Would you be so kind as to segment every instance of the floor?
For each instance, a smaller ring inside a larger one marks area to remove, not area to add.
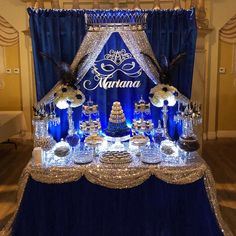
[[[203,156],[212,170],[216,183],[218,198],[221,208],[223,217],[235,235],[236,235],[236,139],[221,139],[214,141],[208,141],[203,144]],[[13,145],[9,144],[0,144],[0,216],[0,231],[12,215],[16,205],[17,183],[21,173],[31,156],[32,148],[31,142],[19,142],[16,151]]]

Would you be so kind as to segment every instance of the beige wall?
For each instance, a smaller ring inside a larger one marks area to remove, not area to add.
[[[218,60],[219,52],[219,31],[223,26],[231,17],[235,15],[236,11],[236,0],[213,0],[207,3],[209,15],[210,25],[213,29],[212,33],[210,34],[207,42],[208,46],[207,51],[208,51],[207,64],[206,87],[206,91],[207,97],[206,96],[207,117],[205,130],[208,139],[215,139],[217,136],[217,119],[218,121],[217,113],[218,103],[217,103],[219,96],[218,91],[219,83],[218,85],[219,79],[219,75],[218,71],[219,67],[219,58]]]
[[[29,37],[25,35],[23,31],[28,28],[28,18],[26,10],[26,5],[24,1],[18,0],[0,0],[0,15],[4,17],[19,33],[19,51],[20,63],[21,79],[22,109],[24,113],[26,119],[27,129],[27,137],[30,137],[31,131],[32,106],[33,100],[33,86],[32,71],[30,59],[31,50],[30,47],[30,41]]]
[[[3,73],[0,78],[4,81],[4,86],[0,91],[0,110],[4,110],[8,111],[13,110],[21,110],[21,83],[20,74],[18,74],[14,73],[14,69],[19,67],[20,66],[19,59],[19,44],[17,44],[12,46],[6,47],[3,48],[4,52],[3,58],[0,58],[0,60],[4,61],[5,70],[7,68],[12,70],[11,74]]]
[[[233,55],[233,44],[231,44],[220,41],[219,44],[219,67],[224,67],[226,70],[224,74],[219,74],[219,89],[218,94],[219,92],[218,114],[218,123],[217,128],[218,132],[227,131],[236,131],[236,81],[236,74],[232,73]]]

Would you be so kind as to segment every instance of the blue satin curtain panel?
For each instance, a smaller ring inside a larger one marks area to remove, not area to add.
[[[172,80],[172,84],[182,93],[189,98],[191,97],[191,93],[193,72],[195,51],[197,33],[197,29],[195,17],[195,13],[194,9],[188,10],[182,10],[165,10],[149,11],[147,18],[147,28],[146,32],[153,50],[156,58],[160,59],[162,55],[166,55],[170,62],[177,54],[185,52],[187,54],[186,58],[181,63],[171,74]]]
[[[106,188],[90,183],[84,177],[76,182],[60,184],[49,184],[41,183],[29,178],[21,204],[13,225],[12,236],[78,236],[223,236],[207,198],[203,178],[193,183],[184,185],[172,185],[152,177],[139,186],[129,189],[121,189],[119,190]]]
[[[32,39],[35,68],[35,75],[38,101],[48,92],[59,79],[56,71],[52,64],[40,57],[39,51],[49,54],[56,59],[71,63],[78,50],[81,43],[86,32],[84,15],[86,11],[80,10],[38,10],[28,9],[30,17],[30,27]],[[172,83],[187,97],[191,96],[192,79],[194,60],[196,37],[197,34],[194,10],[163,10],[153,11],[149,10],[147,16],[147,26],[146,33],[155,55],[159,60],[163,54],[170,60],[180,53],[185,52],[187,55],[183,61],[172,73]],[[140,80],[142,85],[138,88],[125,88],[110,89],[106,90],[99,88],[93,91],[83,90],[83,85],[81,87],[87,99],[90,95],[94,101],[98,103],[103,129],[106,128],[111,108],[112,103],[117,100],[121,101],[128,123],[132,123],[134,103],[142,96],[147,100],[151,88],[155,85],[143,72],[139,78],[132,78],[119,71],[114,74],[113,80]],[[120,50],[124,49],[129,53],[128,49],[118,33],[113,33],[96,60],[102,59],[111,49],[116,50]],[[62,121],[60,127],[50,127],[50,131],[56,140],[66,136],[68,127],[66,111],[58,111]],[[172,138],[176,138],[179,132],[178,125],[172,120],[177,107],[169,108],[169,133]],[[152,106],[151,110],[155,126],[160,118],[161,120],[161,110]],[[81,108],[76,108],[73,115],[76,128],[78,128],[81,115]],[[93,80],[94,75],[90,70],[81,82],[81,84],[86,80]]]

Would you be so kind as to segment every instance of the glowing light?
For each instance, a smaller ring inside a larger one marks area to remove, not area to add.
[[[69,105],[66,100],[64,100],[60,99],[56,104],[56,106],[60,109],[66,109],[70,106]]]

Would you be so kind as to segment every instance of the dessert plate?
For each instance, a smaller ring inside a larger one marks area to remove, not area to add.
[[[141,157],[141,161],[145,164],[157,164],[161,163],[161,159],[158,157],[152,156],[148,157],[150,156],[143,156],[145,157]]]

